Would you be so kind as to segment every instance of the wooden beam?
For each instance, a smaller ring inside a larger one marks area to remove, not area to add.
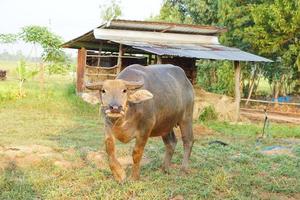
[[[82,93],[84,89],[84,68],[86,64],[86,49],[84,48],[80,48],[82,49],[78,49],[77,66],[77,77],[76,88],[77,94]]]
[[[235,121],[238,122],[240,117],[240,108],[241,94],[240,85],[241,69],[240,62],[238,61],[234,61],[235,78],[235,96],[236,110],[236,114]]]

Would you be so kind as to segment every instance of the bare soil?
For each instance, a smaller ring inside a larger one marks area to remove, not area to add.
[[[279,113],[271,112],[267,112],[268,118],[270,120],[274,122],[300,124],[300,115],[298,116],[297,114]],[[241,116],[242,116],[254,121],[259,121],[263,122],[265,118],[265,115],[263,110],[245,109],[241,109]]]
[[[51,162],[56,166],[67,169],[71,168],[75,168],[91,163],[95,165],[99,169],[109,168],[106,157],[106,153],[103,151],[90,151],[86,152],[86,155],[79,157],[74,155],[78,154],[75,149],[71,148],[61,151],[56,150],[50,147],[45,146],[41,145],[30,145],[28,146],[9,146],[5,147],[0,145],[0,169],[4,169],[8,164],[13,163],[19,167],[27,167],[41,162],[44,160]],[[118,158],[122,166],[125,167],[132,164],[132,158],[129,154],[129,156],[122,156]],[[150,159],[143,157],[141,164],[143,165],[149,163]]]

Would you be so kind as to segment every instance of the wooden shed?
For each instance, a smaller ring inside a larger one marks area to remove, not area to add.
[[[81,36],[65,43],[62,47],[78,49],[77,80],[77,93],[84,92],[84,83],[108,79],[114,79],[121,70],[132,64],[137,64],[148,65],[158,63],[170,63],[182,67],[186,74],[193,84],[196,84],[197,69],[195,64],[197,59],[224,60],[234,60],[236,89],[235,94],[235,99],[237,103],[237,120],[239,115],[240,95],[240,73],[241,69],[239,63],[241,61],[271,62],[271,60],[252,54],[242,51],[236,48],[226,47],[220,44],[218,40],[218,35],[227,30],[218,27],[170,23],[162,22],[119,20],[114,20],[105,23]]]

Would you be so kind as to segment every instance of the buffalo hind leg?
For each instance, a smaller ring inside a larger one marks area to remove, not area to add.
[[[188,164],[191,153],[194,140],[193,137],[192,120],[185,120],[180,123],[179,124],[182,136],[183,145],[184,149],[184,152],[182,164],[182,170],[185,172],[189,171],[188,170]]]
[[[162,137],[164,143],[166,148],[165,153],[164,159],[163,161],[162,170],[167,173],[170,166],[172,157],[175,150],[176,144],[177,144],[177,140],[173,130],[171,132],[163,136]]]

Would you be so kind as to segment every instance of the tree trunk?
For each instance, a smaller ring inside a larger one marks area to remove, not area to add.
[[[285,77],[283,74],[280,79],[280,80],[275,82],[274,93],[274,99],[275,105],[273,106],[278,107],[278,99],[283,83]]]
[[[24,81],[22,78],[19,83],[19,96],[22,97],[23,95],[23,85]]]
[[[250,99],[252,94],[253,90],[255,83],[254,85],[257,75],[257,70],[255,66],[255,70],[253,75],[251,79],[251,82],[249,82],[249,91],[246,103],[244,104],[248,105]]]
[[[278,103],[279,89],[279,81],[275,81],[274,86],[274,102],[275,102],[274,106],[277,107],[278,107]]]
[[[258,80],[257,81],[254,85],[253,93],[256,94],[257,89],[260,82],[260,76],[258,76]]]

